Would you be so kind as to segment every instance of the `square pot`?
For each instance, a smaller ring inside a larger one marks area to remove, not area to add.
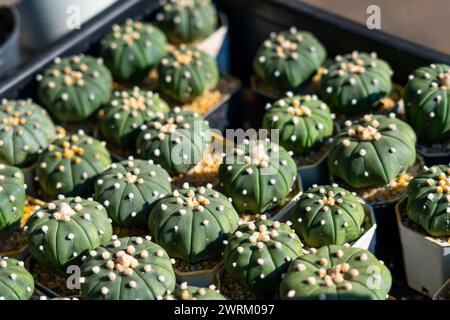
[[[189,271],[187,272],[181,271],[174,267],[174,271],[176,276],[177,283],[187,282],[189,285],[201,287],[208,287],[212,284],[217,286],[217,282],[219,270],[223,267],[223,260],[217,264],[217,265],[210,269],[201,270],[195,271]]]

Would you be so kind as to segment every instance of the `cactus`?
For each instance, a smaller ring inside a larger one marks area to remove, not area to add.
[[[130,159],[118,163],[114,163],[100,175],[95,185],[95,200],[103,204],[112,220],[117,224],[124,227],[133,227],[146,226],[149,214],[153,204],[159,199],[172,191],[170,183],[171,179],[166,171],[159,166],[154,164],[152,160],[147,161]]]
[[[72,57],[60,58],[56,58],[55,63],[46,70],[43,75],[38,75],[37,80],[39,81],[38,92],[39,101],[44,105],[57,120],[64,122],[79,122],[85,120],[101,106],[109,101],[112,84],[112,77],[110,71],[103,65],[103,61],[90,56],[78,55]]]
[[[78,264],[81,257],[97,247],[109,241],[112,235],[112,227],[105,208],[97,202],[83,199],[78,197],[48,202],[44,207],[38,209],[36,213],[32,215],[26,226],[26,236],[28,240],[29,249],[33,257],[45,268],[56,272],[63,275],[69,265]]]
[[[292,190],[293,185],[297,178],[297,168],[294,161],[285,149],[274,143],[256,140],[245,140],[243,148],[241,145],[235,148],[232,154],[227,155],[219,168],[219,178],[227,195],[233,199],[233,205],[239,213],[244,213],[260,214],[276,207],[284,204],[286,198]]]
[[[168,37],[170,42],[175,44],[188,43],[192,43],[206,38],[214,32],[217,26],[217,12],[211,0],[170,0],[165,2],[158,11],[156,15],[156,24],[165,32]]]
[[[0,233],[8,230],[18,223],[23,215],[26,197],[25,190],[25,185],[23,173],[20,169],[6,165],[0,163]]]
[[[448,106],[450,98],[450,66],[442,64],[433,64],[429,67],[422,67],[417,69],[409,78],[410,79],[404,91],[404,97],[406,116],[408,122],[414,129],[420,139],[425,142],[433,143],[444,142],[448,140],[450,136],[450,110]]]
[[[259,220],[259,221],[241,225],[229,240],[224,252],[225,267],[229,275],[241,286],[256,294],[267,294],[274,293],[277,289],[283,276],[292,260],[303,254],[302,243],[298,237],[288,224],[277,221],[265,220]]]
[[[145,77],[160,61],[166,54],[167,39],[163,32],[156,27],[144,22],[139,22],[128,19],[124,25],[114,25],[112,29],[113,31],[104,38],[101,43],[100,55],[104,58],[105,64],[111,71],[115,77],[121,80],[131,80]]]
[[[288,93],[288,96],[275,102],[273,106],[268,104],[269,108],[265,114],[263,120],[263,128],[268,129],[276,129],[278,136],[280,145],[289,151],[293,151],[295,155],[302,155],[306,154],[323,142],[323,140],[331,136],[333,132],[333,122],[331,113],[327,105],[313,96],[308,95],[304,96],[294,96]]]
[[[449,207],[450,197],[450,168],[447,164],[430,167],[426,172],[415,177],[408,186],[408,198],[406,211],[409,219],[421,227],[429,234],[436,237],[446,236],[450,236],[450,211]]]
[[[316,248],[328,245],[342,245],[349,243],[358,239],[362,232],[362,226],[365,216],[365,211],[360,199],[356,197],[350,192],[333,184],[334,185],[314,186],[303,193],[297,201],[294,207],[290,208],[290,216],[293,222],[293,226],[297,233],[307,245]]]
[[[188,102],[205,93],[216,86],[219,80],[219,73],[216,60],[207,53],[195,48],[191,48],[183,45],[179,48],[170,50],[168,56],[162,59],[158,67],[159,79],[158,83],[160,91],[165,95],[179,102]]]
[[[37,158],[39,153],[49,145],[56,137],[56,130],[52,121],[44,109],[28,100],[8,100],[4,99],[0,105],[0,162],[19,167],[24,167],[33,163]]]
[[[395,118],[379,115],[366,115],[362,118],[350,125],[336,136],[328,157],[328,167],[331,174],[343,180],[353,188],[380,187],[387,185],[399,174],[415,163],[416,153],[415,147],[416,139],[415,133],[409,125],[402,121]]]
[[[315,300],[319,299],[340,300],[384,300],[386,299],[392,283],[391,275],[389,270],[386,266],[367,250],[350,247],[350,248],[333,245],[322,247],[315,253],[305,255],[299,257],[291,263],[287,273],[282,282],[280,288],[280,299]]]
[[[199,301],[206,300],[229,300],[219,292],[213,284],[207,288],[193,286],[189,286],[186,282],[182,282],[174,291],[174,292],[164,296],[164,300],[201,300]]]
[[[326,58],[326,49],[315,36],[308,32],[302,31],[298,31],[294,26],[289,30],[271,34],[269,39],[265,40],[258,50],[253,62],[253,67],[258,77],[262,79],[264,83],[278,91],[295,91],[317,71]]]
[[[46,196],[54,199],[60,194],[68,196],[79,195],[90,195],[93,190],[93,180],[107,167],[111,164],[111,160],[110,155],[103,143],[87,135],[81,129],[77,134],[65,135],[59,138],[44,151],[39,158],[36,171],[40,186]]]
[[[142,91],[136,87],[131,91],[114,91],[113,98],[107,106],[103,110],[100,123],[100,128],[103,136],[116,145],[122,148],[132,149],[135,143],[141,125],[149,121],[155,117],[158,112],[169,112],[169,105],[155,93],[148,91]]]
[[[149,300],[162,299],[166,292],[174,290],[176,279],[170,260],[166,252],[158,245],[150,241],[150,237],[143,238],[139,237],[114,239],[109,243],[90,252],[90,256],[86,259],[81,268],[81,273],[85,280],[81,287],[81,294],[84,299],[95,300]]]
[[[23,262],[7,257],[0,257],[0,300],[29,300],[33,294],[34,290],[34,280],[32,276],[25,268]]]
[[[324,101],[338,112],[347,115],[361,115],[367,113],[375,113],[379,104],[379,100],[387,96],[392,90],[392,86],[391,77],[393,73],[388,63],[378,58],[376,54],[359,53],[355,50],[353,53],[342,56],[337,56],[334,63],[325,71],[321,79],[320,90],[320,96]]]
[[[223,243],[238,226],[239,216],[228,199],[220,193],[212,189],[211,184],[206,187],[190,188],[186,182],[181,190],[176,190],[171,194],[159,200],[152,209],[148,222],[150,232],[154,237],[155,241],[163,247],[171,257],[178,258],[189,263],[197,263],[212,258],[212,259],[220,257],[224,247]]]
[[[137,150],[137,154],[144,159],[150,159],[161,165],[165,169],[172,175],[183,173],[193,167],[200,162],[207,147],[211,140],[211,133],[208,123],[197,113],[190,111],[183,111],[176,107],[174,111],[166,114],[160,114],[152,121],[141,127],[141,131],[136,142]]]

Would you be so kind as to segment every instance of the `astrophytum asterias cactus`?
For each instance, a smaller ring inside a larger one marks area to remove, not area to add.
[[[406,115],[408,123],[412,126],[421,140],[431,143],[446,141],[450,136],[450,66],[442,64],[433,64],[429,67],[423,67],[419,68],[409,77],[409,81],[404,92],[404,98]]]
[[[415,134],[411,127],[404,122],[393,117],[378,115],[365,115],[363,118],[351,124],[336,136],[328,157],[328,166],[331,174],[341,179],[353,188],[381,187],[390,183],[396,176],[410,167],[416,161],[416,152],[415,148],[416,138]]]
[[[283,275],[291,262],[293,260],[302,254],[302,244],[296,233],[292,230],[288,224],[269,220],[259,220],[259,221],[241,225],[229,240],[224,252],[225,267],[228,273],[238,284],[256,294],[276,293]]]
[[[30,299],[34,291],[34,281],[33,277],[25,268],[23,262],[7,257],[0,257],[0,300],[26,300]]]
[[[409,219],[423,228],[429,234],[437,237],[446,236],[450,236],[450,167],[447,165],[440,165],[429,168],[426,172],[415,177],[408,186],[408,191],[407,214]]]
[[[168,291],[174,291],[176,281],[170,258],[160,246],[150,241],[150,237],[143,238],[138,237],[116,239],[90,252],[90,256],[84,262],[81,269],[81,273],[84,279],[81,288],[81,294],[84,299],[95,300],[161,300]]]
[[[24,177],[22,171],[17,168],[2,164],[0,164],[0,232],[7,230],[18,222],[23,215],[26,197]]]
[[[279,131],[277,133],[280,145],[289,151],[293,151],[295,155],[304,155],[322,143],[327,138],[331,136],[333,132],[333,122],[331,113],[327,105],[313,96],[308,95],[304,96],[294,96],[288,93],[288,96],[273,103],[265,113],[263,121],[263,128],[270,130],[274,129]]]
[[[112,226],[105,208],[97,202],[83,199],[78,197],[52,201],[40,208],[36,213],[32,215],[26,226],[26,234],[30,251],[32,255],[43,267],[56,272],[64,274],[68,265],[78,264],[81,257],[97,247],[109,241],[112,235]]]
[[[379,104],[379,100],[387,96],[392,90],[392,83],[391,81],[392,71],[388,63],[383,60],[377,58],[375,53],[370,54],[355,52],[341,56],[337,56],[334,63],[326,69],[321,79],[320,96],[324,101],[338,112],[347,115],[361,115],[367,113],[373,113],[378,111]]]
[[[334,185],[316,186],[309,189],[299,197],[295,204],[290,210],[290,219],[292,220],[294,228],[308,246],[316,248],[326,245],[343,245],[358,239],[362,231],[362,226],[365,216],[365,211],[360,199],[356,197],[350,192],[333,184]]]
[[[137,86],[131,91],[114,91],[112,100],[104,108],[101,113],[100,128],[103,136],[109,141],[111,141],[122,148],[133,149],[141,125],[149,121],[155,117],[158,112],[169,112],[169,105],[155,93],[148,91],[141,91]]]
[[[95,185],[95,200],[103,204],[108,212],[109,217],[117,224],[126,227],[146,227],[150,211],[155,201],[168,194],[172,191],[170,183],[171,179],[166,171],[159,166],[154,164],[152,160],[145,161],[141,160],[134,160],[131,158],[118,163],[114,163],[100,175]]]
[[[111,164],[110,154],[103,143],[87,135],[81,130],[76,134],[68,134],[61,137],[52,144],[40,155],[36,171],[39,183],[45,195],[54,199],[60,194],[68,196],[75,195],[89,195],[93,190],[93,180],[107,167]]]
[[[109,68],[115,77],[122,80],[131,80],[144,77],[155,67],[166,54],[167,39],[163,32],[156,27],[144,22],[136,21],[129,19],[122,25],[115,25],[112,27],[113,31],[104,38],[101,43],[100,55],[104,58],[105,65]]]
[[[195,48],[187,47],[183,45],[179,48],[170,50],[168,56],[162,59],[158,67],[159,79],[159,89],[165,95],[177,101],[182,102],[190,101],[212,89],[216,86],[219,80],[219,73],[216,60],[207,53]]]
[[[47,108],[54,117],[60,121],[67,122],[78,122],[86,119],[102,105],[109,101],[112,84],[112,77],[110,72],[103,64],[103,60],[89,56],[79,55],[70,57],[62,58],[56,58],[55,63],[46,70],[43,75],[38,75],[37,80],[39,81],[38,92],[39,101]]]
[[[227,195],[233,199],[233,205],[239,213],[247,212],[254,214],[261,214],[273,208],[284,204],[286,198],[293,189],[293,186],[297,178],[297,168],[294,161],[286,150],[274,143],[257,140],[245,140],[244,144],[234,149],[232,153],[226,156],[219,169],[219,178]]]
[[[216,288],[215,285],[211,285],[211,286],[207,288],[192,286],[188,285],[187,282],[183,282],[171,293],[163,297],[166,300],[227,300],[227,298],[220,293]]]
[[[298,89],[300,85],[314,75],[326,58],[326,49],[315,36],[308,32],[302,31],[298,31],[294,26],[289,30],[271,34],[269,39],[265,40],[259,49],[253,61],[253,66],[256,73],[265,83],[276,90],[281,92],[290,90],[294,91]]]
[[[280,286],[280,298],[285,299],[312,300],[324,299],[335,300],[385,300],[392,284],[392,279],[389,269],[367,250],[356,248],[331,245],[320,248],[317,252],[301,256],[292,262]]]
[[[196,263],[211,258],[219,258],[224,248],[224,242],[239,225],[239,216],[228,199],[220,193],[212,189],[211,184],[206,187],[190,188],[186,182],[182,188],[156,202],[151,212],[148,223],[150,232],[153,236],[155,241],[163,247],[171,257],[178,258],[189,263]]]
[[[0,162],[15,166],[22,167],[32,164],[36,159],[39,153],[49,145],[56,137],[56,130],[52,121],[45,110],[37,105],[28,100],[9,100],[3,99],[0,105]]]
[[[211,140],[211,134],[209,124],[197,113],[190,111],[183,111],[176,107],[173,112],[163,114],[159,113],[157,117],[141,127],[141,131],[136,142],[137,149],[137,153],[140,158],[153,160],[164,168],[172,175],[183,173],[200,162],[207,147]]]
[[[170,42],[175,44],[186,43],[192,43],[206,38],[215,31],[217,24],[217,12],[211,0],[169,0],[164,2],[156,15],[156,24],[165,32],[168,37]]]

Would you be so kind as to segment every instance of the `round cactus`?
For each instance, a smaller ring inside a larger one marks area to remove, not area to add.
[[[404,91],[404,98],[406,115],[408,123],[413,127],[420,139],[426,142],[433,143],[446,141],[450,136],[450,110],[449,106],[450,96],[450,66],[442,64],[433,64],[429,67],[422,67],[416,70],[409,78],[410,79]]]
[[[55,63],[45,71],[43,75],[38,75],[37,80],[39,81],[38,92],[38,96],[40,101],[50,112],[54,117],[60,121],[67,122],[78,122],[86,119],[102,105],[109,101],[112,84],[112,77],[110,72],[103,64],[103,60],[88,56],[78,55],[61,59],[59,58],[55,59]]]
[[[375,187],[381,187],[387,185],[399,174],[404,171],[414,163],[416,159],[416,151],[415,149],[416,137],[414,132],[410,126],[404,122],[395,118],[379,115],[366,115],[361,119],[353,123],[337,135],[331,148],[328,158],[328,167],[332,175],[340,178],[352,187],[356,188]]]
[[[160,61],[166,54],[167,39],[163,32],[156,27],[147,23],[134,21],[130,19],[123,25],[113,25],[113,31],[102,40],[101,44],[100,55],[104,58],[105,64],[112,72],[115,77],[122,80],[127,80],[145,77]]]
[[[298,31],[294,26],[289,30],[271,34],[269,39],[265,40],[257,52],[253,62],[253,66],[257,76],[274,89],[280,91],[296,90],[317,71],[326,58],[326,49],[311,33],[303,31]]]
[[[160,98],[158,94],[150,91],[142,91],[137,87],[130,91],[114,91],[113,98],[107,106],[102,111],[100,126],[103,136],[122,148],[132,149],[135,143],[141,125],[149,121],[155,117],[158,112],[168,112],[169,108],[168,104]]]
[[[116,239],[90,252],[90,256],[84,262],[81,269],[81,273],[85,280],[81,287],[81,294],[84,299],[95,300],[149,300],[162,299],[166,292],[174,290],[176,281],[175,276],[170,259],[165,251],[158,245],[150,241],[150,237],[143,238],[138,237]]]
[[[291,263],[287,273],[282,282],[280,288],[281,299],[314,300],[320,299],[341,300],[384,300],[386,299],[392,283],[391,275],[388,268],[373,255],[368,251],[363,249],[332,245],[323,247],[313,254],[309,254],[299,257]]]
[[[25,268],[23,262],[7,257],[0,257],[0,300],[29,300],[33,294],[34,290],[34,280],[32,276]]]
[[[259,221],[241,225],[229,240],[224,252],[225,267],[228,273],[238,284],[252,292],[258,294],[263,294],[274,293],[277,289],[283,276],[292,260],[303,254],[302,243],[298,237],[288,224],[278,222],[269,220],[259,220]]]
[[[154,206],[150,214],[148,223],[150,232],[154,237],[155,241],[165,248],[170,256],[181,259],[189,263],[197,263],[212,258],[219,258],[224,248],[223,243],[238,226],[239,222],[239,216],[228,199],[220,193],[212,189],[210,185],[206,187],[190,188],[186,182],[181,190],[176,190],[171,194],[159,200]]]
[[[52,144],[40,155],[36,171],[40,185],[46,196],[54,199],[60,194],[68,196],[77,195],[90,195],[93,190],[93,180],[107,167],[111,164],[111,160],[110,155],[103,143],[85,134],[80,130],[78,134],[64,135],[58,139]]]
[[[338,112],[347,115],[360,115],[368,113],[376,112],[379,105],[379,100],[387,96],[392,90],[392,83],[391,81],[392,71],[388,63],[378,58],[376,54],[359,53],[355,52],[341,56],[337,56],[334,63],[325,71],[321,79],[320,92],[321,98]]]
[[[18,222],[19,222],[23,214],[26,198],[24,177],[22,171],[17,168],[2,164],[0,164],[0,232],[8,230]]]
[[[141,127],[141,131],[136,142],[137,150],[137,154],[144,159],[150,159],[161,165],[165,169],[172,175],[183,173],[200,162],[207,147],[211,140],[211,133],[208,123],[197,113],[190,111],[183,111],[176,107],[173,112],[158,115],[154,120]]]
[[[172,191],[170,183],[171,179],[166,171],[159,166],[154,164],[152,160],[147,161],[130,159],[117,163],[113,163],[110,168],[104,171],[99,177],[95,185],[95,200],[103,204],[112,220],[117,224],[124,227],[133,227],[146,226],[152,205],[159,199]]]
[[[211,0],[170,0],[164,2],[156,15],[156,24],[165,32],[168,37],[170,42],[175,44],[190,43],[205,39],[215,31],[217,26],[217,12]]]
[[[62,200],[58,200],[48,203],[32,215],[26,226],[26,234],[30,251],[33,257],[45,268],[60,273],[65,273],[66,269],[69,265],[78,264],[79,258],[91,250],[109,241],[112,235],[112,227],[108,217],[106,209],[100,204],[96,202],[75,197]]]
[[[166,300],[227,300],[227,298],[218,291],[214,285],[207,288],[193,286],[189,286],[186,282],[182,282],[174,291],[174,292],[163,297]]]
[[[256,140],[245,140],[244,146],[239,146],[234,149],[233,153],[226,156],[219,169],[219,178],[224,187],[225,193],[232,198],[234,206],[239,213],[244,213],[261,214],[273,208],[284,204],[286,198],[292,190],[292,188],[297,178],[297,168],[294,161],[285,149],[273,143]]]
[[[287,97],[277,101],[269,107],[268,111],[265,113],[263,121],[263,128],[268,129],[276,129],[278,136],[280,145],[289,151],[293,151],[295,155],[302,155],[306,154],[333,134],[333,123],[332,116],[329,109],[326,104],[319,100],[314,96],[292,96],[290,93]]]
[[[159,88],[163,94],[177,101],[182,102],[190,101],[212,89],[216,86],[219,80],[219,73],[216,60],[207,53],[195,48],[191,48],[183,45],[179,48],[170,50],[168,56],[162,59],[158,67],[159,79]]]
[[[356,197],[350,192],[334,184],[329,185],[313,187],[304,192],[290,211],[290,216],[292,220],[294,228],[308,246],[316,248],[326,245],[343,245],[358,239],[362,231],[362,226],[365,216],[365,211],[360,199]]]
[[[446,165],[440,165],[429,168],[426,172],[415,177],[408,186],[408,191],[407,214],[409,219],[420,226],[429,234],[437,237],[446,236],[450,236],[450,211],[449,207],[450,201],[450,167]]]
[[[52,121],[44,109],[28,100],[18,100],[16,101],[4,99],[0,105],[0,161],[13,166],[23,167],[32,164],[36,159],[39,153],[49,145],[56,137],[56,130]]]

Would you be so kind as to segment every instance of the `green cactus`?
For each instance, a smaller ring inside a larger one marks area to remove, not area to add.
[[[213,284],[207,288],[193,286],[189,286],[186,282],[180,284],[174,291],[174,292],[164,296],[164,300],[197,300],[201,301],[206,300],[229,300],[219,292]]]
[[[302,31],[298,31],[294,26],[289,30],[271,34],[269,39],[265,40],[258,50],[253,62],[253,67],[257,75],[262,79],[264,83],[281,92],[298,90],[300,86],[312,76],[314,75],[324,61],[327,55],[325,47],[319,41],[315,36],[308,32]]]
[[[40,186],[46,196],[54,199],[61,194],[66,196],[83,195],[90,196],[94,185],[94,179],[107,167],[111,164],[110,154],[103,143],[87,135],[80,129],[77,134],[71,134],[62,136],[52,144],[40,155],[36,172]]]
[[[57,120],[64,122],[79,122],[85,120],[101,106],[109,101],[112,87],[112,77],[110,72],[103,64],[103,60],[89,56],[79,55],[55,59],[55,63],[46,70],[43,75],[38,75],[37,80],[39,81],[38,92],[39,101],[44,105]]]
[[[97,202],[83,199],[78,197],[54,201],[49,203],[43,207],[38,209],[36,213],[32,215],[26,226],[26,236],[28,240],[29,249],[33,257],[45,268],[56,272],[63,275],[69,265],[78,264],[81,257],[90,251],[111,240],[112,232],[112,226],[105,208]]]
[[[287,273],[282,282],[280,288],[280,295],[281,299],[314,300],[320,299],[339,300],[384,300],[386,299],[392,283],[391,275],[389,270],[386,266],[367,250],[350,247],[344,247],[333,245],[321,247],[317,252],[299,257],[291,263]]]
[[[156,117],[157,112],[169,112],[169,105],[155,93],[148,91],[142,91],[136,87],[131,91],[114,91],[113,98],[103,110],[100,122],[100,128],[103,136],[110,141],[124,149],[132,149],[135,143],[141,125]]]
[[[33,277],[25,268],[23,262],[7,257],[0,257],[0,300],[29,300],[33,294],[34,290],[34,281]]]
[[[425,172],[415,177],[408,185],[408,198],[406,211],[409,219],[420,226],[429,234],[436,237],[445,237],[450,236],[450,211],[449,207],[450,197],[450,167],[447,165],[438,165],[430,168]]]
[[[302,155],[306,154],[319,145],[327,138],[333,134],[333,118],[327,105],[313,96],[308,95],[304,96],[293,96],[290,92],[288,96],[275,102],[273,105],[268,105],[269,109],[266,112],[263,119],[263,128],[268,129],[276,129],[278,136],[280,145],[289,151],[293,151],[294,155]]]
[[[183,45],[179,48],[170,50],[168,56],[162,59],[158,67],[159,79],[158,83],[160,91],[165,95],[179,102],[188,102],[205,93],[216,86],[219,80],[219,73],[216,60],[207,53],[195,48],[191,48]]]
[[[2,164],[0,164],[0,232],[9,230],[19,222],[23,214],[26,198],[24,177],[22,171],[17,168]]]
[[[205,39],[215,31],[217,26],[218,16],[214,6],[210,0],[170,0],[164,1],[156,15],[156,24],[165,32],[168,37],[170,42],[175,44],[190,43]]]
[[[143,238],[139,237],[122,238],[118,239],[114,237],[113,241],[90,252],[90,256],[86,259],[81,268],[81,273],[84,278],[81,288],[81,298],[92,300],[161,300],[167,291],[174,291],[176,281],[170,258],[160,246],[150,241],[150,237]]]
[[[33,163],[37,158],[39,153],[49,145],[56,137],[56,130],[52,121],[44,109],[28,100],[8,100],[4,99],[0,105],[0,162],[19,167],[24,167]]]
[[[411,127],[404,122],[393,117],[378,115],[365,115],[363,118],[351,124],[336,136],[328,157],[328,167],[331,174],[341,179],[353,188],[381,187],[390,183],[396,176],[404,171],[416,161],[416,152],[415,148],[416,138],[415,134]]]
[[[301,241],[288,224],[270,220],[259,220],[259,221],[241,225],[229,240],[224,252],[225,267],[228,273],[238,284],[252,292],[261,295],[273,293],[277,290],[283,276],[292,260],[303,254]]]
[[[150,232],[154,237],[155,241],[163,247],[171,257],[179,258],[189,263],[197,263],[212,258],[219,258],[224,248],[223,243],[238,226],[239,222],[239,216],[228,199],[220,193],[212,189],[211,184],[206,187],[191,188],[187,182],[182,188],[156,202],[151,212],[148,222]]]
[[[433,64],[429,67],[422,67],[417,69],[409,78],[410,79],[404,91],[404,97],[406,115],[408,123],[413,127],[420,139],[425,142],[434,143],[447,141],[450,136],[450,109],[449,105],[450,97],[450,66],[443,64]]]
[[[349,243],[358,239],[363,231],[362,226],[365,216],[365,211],[360,199],[359,199],[350,192],[333,184],[334,185],[316,186],[309,189],[299,197],[295,205],[290,210],[290,215],[294,228],[308,246],[318,248],[327,245],[342,245]]]
[[[160,61],[166,54],[167,39],[163,32],[156,27],[144,22],[140,22],[129,19],[122,25],[114,25],[111,33],[104,38],[101,43],[100,55],[104,58],[105,64],[111,71],[115,77],[121,80],[133,80],[145,77]]]
[[[273,208],[284,204],[286,198],[292,190],[294,184],[297,178],[297,168],[294,161],[285,149],[274,143],[256,140],[244,140],[244,146],[239,146],[230,154],[226,156],[219,169],[219,178],[226,194],[232,198],[234,206],[239,213],[244,213],[261,214]]]
[[[338,112],[347,115],[361,115],[367,113],[375,113],[379,104],[379,100],[387,96],[392,90],[392,86],[391,77],[393,73],[388,63],[383,60],[377,58],[375,53],[370,54],[355,52],[341,56],[337,56],[334,63],[325,71],[321,79],[320,90],[320,96],[324,101]]]
[[[136,142],[137,150],[137,154],[144,159],[150,159],[161,165],[165,169],[172,175],[176,175],[185,172],[200,162],[207,147],[211,140],[211,133],[208,123],[197,113],[190,111],[184,111],[176,107],[172,112],[164,114],[159,113],[156,118],[141,127],[141,131]]]
[[[154,203],[159,199],[172,191],[170,183],[171,179],[166,171],[159,165],[155,165],[152,160],[147,161],[130,159],[118,163],[114,163],[100,175],[95,184],[95,200],[103,204],[112,220],[118,225],[129,228],[134,227],[146,226],[151,209]]]

